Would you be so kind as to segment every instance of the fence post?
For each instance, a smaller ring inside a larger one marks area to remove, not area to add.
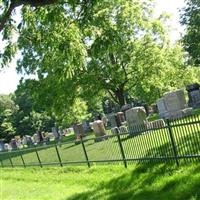
[[[121,138],[120,137],[118,127],[116,130],[118,142],[119,144],[120,150],[123,160],[125,168],[127,168],[127,163],[124,151],[121,141]]]
[[[88,167],[90,168],[90,164],[86,150],[84,142],[82,138],[82,134],[81,136],[81,142],[85,156]]]
[[[24,168],[26,168],[26,165],[22,155],[22,152],[20,155]]]
[[[61,168],[63,166],[59,152],[57,146],[57,144],[55,144],[55,148],[57,153],[58,158]]]
[[[8,154],[9,158],[12,168],[14,167],[10,153],[9,151]]]
[[[167,125],[169,133],[172,146],[174,155],[175,157],[175,161],[177,166],[179,166],[179,162],[177,156],[177,150],[174,138],[173,136],[172,127],[171,127],[169,119],[167,119]]]
[[[41,168],[42,168],[42,164],[36,147],[35,145],[35,150],[39,163]]]

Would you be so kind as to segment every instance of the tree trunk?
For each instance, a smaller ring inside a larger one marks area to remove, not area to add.
[[[119,105],[122,106],[126,104],[124,96],[124,88],[120,88],[118,89],[114,92],[118,102],[119,102]]]

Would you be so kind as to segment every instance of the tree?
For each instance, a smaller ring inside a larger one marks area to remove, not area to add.
[[[141,2],[142,1],[121,0],[113,1],[98,1],[93,7],[94,14],[83,27],[80,22],[73,19],[78,18],[78,12],[73,15],[67,15],[63,6],[40,8],[33,12],[31,7],[23,7],[23,23],[18,42],[18,46],[22,53],[22,58],[18,63],[18,70],[30,74],[38,74],[38,80],[33,82],[34,97],[47,109],[54,113],[58,114],[67,112],[74,103],[76,98],[80,98],[87,102],[88,107],[97,96],[102,96],[109,94],[117,104],[122,105],[125,103],[124,94],[128,92],[132,95],[149,103],[153,103],[164,92],[172,88],[182,87],[189,79],[184,74],[190,74],[190,70],[184,66],[183,52],[180,45],[173,45],[169,42],[166,29],[163,25],[166,19],[165,16],[155,19],[152,12],[153,8],[151,1]]]
[[[13,114],[14,120],[14,125],[16,129],[16,134],[23,135],[27,135],[25,134],[31,135],[40,130],[47,131],[51,131],[51,127],[53,127],[55,123],[55,121],[54,117],[50,115],[45,112],[45,109],[40,106],[37,105],[32,95],[31,88],[33,85],[34,81],[30,80],[28,80],[25,82],[21,81],[16,91],[15,90],[15,95],[13,99],[15,103],[18,107],[18,111]]]
[[[99,93],[102,89],[109,94],[115,102],[121,106],[125,104],[124,94],[127,92],[136,97],[149,103],[152,103],[165,92],[172,88],[183,87],[185,83],[189,81],[190,76],[184,76],[191,72],[186,67],[184,61],[184,53],[180,44],[172,45],[168,39],[167,30],[163,25],[166,20],[165,16],[161,16],[157,20],[153,17],[151,1],[142,2],[138,1],[111,1],[106,4],[100,2],[93,8],[96,13],[90,23],[84,30],[84,35],[87,39],[88,57],[89,61],[86,68],[82,70],[79,74],[81,84],[85,93],[89,93],[94,95]]]
[[[200,1],[198,0],[187,0],[185,9],[183,10],[182,19],[181,18],[182,25],[185,25],[186,27],[186,32],[183,38],[183,41],[185,49],[189,54],[189,56],[190,62],[194,63],[196,65],[200,65],[200,14],[199,16],[200,10]]]
[[[59,14],[58,10],[61,9],[64,14],[70,17],[72,21],[78,21],[84,24],[88,19],[88,18],[92,17],[92,8],[94,4],[95,4],[97,0],[0,0],[0,32],[2,33],[5,46],[3,51],[0,54],[1,61],[0,64],[3,67],[11,61],[17,51],[17,44],[13,41],[14,35],[15,37],[17,32],[20,36],[20,30],[25,24],[26,19],[25,19],[23,10],[29,9],[29,15],[34,15],[40,8],[44,8],[45,12],[42,13],[43,16],[48,14],[48,21],[55,20]],[[14,17],[11,16],[15,14],[16,7],[21,10],[21,15],[22,21],[17,24]],[[49,16],[48,10],[50,10],[50,14]]]
[[[14,125],[13,113],[15,113],[18,109],[18,108],[13,101],[11,97],[13,95],[0,95],[0,138],[4,138],[7,142],[8,141],[15,135],[16,131]]]

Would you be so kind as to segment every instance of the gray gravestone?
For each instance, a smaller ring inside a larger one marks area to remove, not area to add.
[[[190,115],[192,111],[192,108],[188,108],[186,102],[183,90],[178,90],[164,94],[163,98],[162,98],[157,101],[157,105],[159,112],[159,116],[162,118],[167,119],[171,119],[184,117]]]
[[[200,108],[200,85],[198,84],[194,84],[190,85],[187,85],[186,89],[188,92],[189,101],[188,105],[194,108]]]
[[[126,119],[129,130],[129,133],[132,134],[135,132],[141,131],[145,129],[146,129],[146,124],[148,123],[146,117],[146,112],[144,108],[145,107],[135,107],[133,108],[132,108],[126,111],[125,116],[126,114]]]
[[[4,144],[3,140],[0,140],[0,151],[3,151],[4,149]]]
[[[107,115],[107,118],[111,128],[113,128],[117,127],[117,123],[115,113],[111,113]]]

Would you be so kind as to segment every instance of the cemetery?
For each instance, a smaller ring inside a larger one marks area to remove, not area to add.
[[[2,0],[0,4],[0,189],[0,200],[133,200],[200,200],[200,74],[200,1],[188,0],[162,0],[47,0]]]
[[[125,167],[132,162],[141,162],[152,161],[160,163],[165,162],[173,162],[178,165],[186,160],[189,162],[197,161],[199,158],[198,152],[200,148],[199,144],[200,120],[200,116],[192,114],[193,108],[187,106],[183,90],[178,90],[164,94],[163,98],[157,101],[159,115],[160,119],[152,120],[149,121],[144,107],[133,107],[128,109],[123,112],[112,113],[102,117],[102,120],[97,120],[90,122],[88,126],[84,128],[84,123],[75,124],[69,131],[59,129],[52,126],[52,133],[46,134],[39,132],[31,137],[27,135],[22,138],[18,137],[12,138],[10,144],[1,142],[1,149],[0,158],[2,167],[9,167],[22,166],[20,167],[35,166],[52,165],[85,164],[89,167],[94,164],[118,162],[123,163]],[[186,144],[188,148],[183,148]]]

